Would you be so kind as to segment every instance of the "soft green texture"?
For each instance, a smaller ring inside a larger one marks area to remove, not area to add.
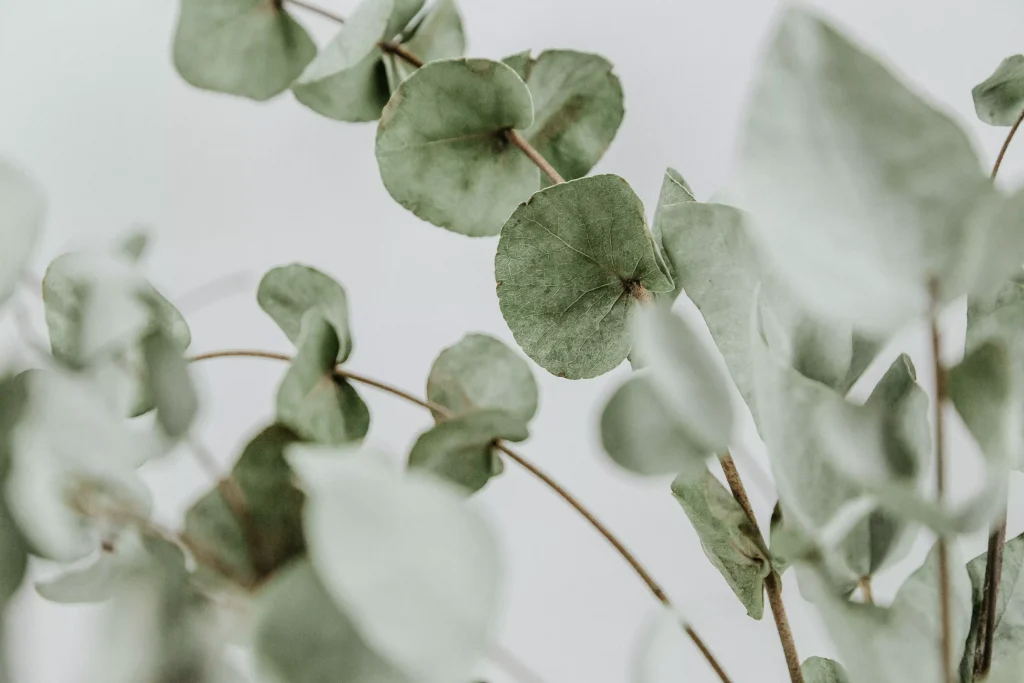
[[[501,410],[525,423],[532,419],[538,407],[538,388],[529,365],[517,354],[497,339],[483,334],[468,334],[454,345],[443,350],[432,365],[427,381],[427,399],[448,409],[456,415],[478,410]]]
[[[442,59],[458,58],[465,53],[466,41],[461,17],[455,0],[437,0],[415,25],[405,32],[406,37],[402,44],[405,49],[427,63]],[[385,53],[384,61],[389,83],[392,92],[406,78],[417,69],[404,59],[392,53]]]
[[[805,683],[850,683],[850,679],[842,665],[830,659],[819,657],[810,657],[805,660],[801,666],[801,670],[804,676]]]
[[[943,680],[938,645],[940,637],[938,559],[937,550],[933,549],[926,561],[901,587],[889,608],[851,602],[836,594],[820,574],[809,572],[801,577],[801,587],[813,593],[815,604],[843,662],[847,666],[851,683],[932,683]],[[957,554],[953,547],[949,564],[952,611],[952,640],[954,661],[959,661],[970,624],[971,604],[970,582],[964,566],[957,561]]]
[[[601,174],[553,186],[537,193],[527,202],[519,206],[502,229],[495,260],[495,273],[500,309],[515,338],[526,354],[552,374],[572,379],[595,377],[616,367],[628,356],[631,347],[630,320],[639,301],[649,300],[652,293],[671,291],[673,282],[659,268],[653,240],[646,224],[642,203],[622,177]]]
[[[364,0],[352,13],[336,37],[326,45],[302,73],[292,88],[297,100],[319,113],[338,120],[355,122],[376,120],[390,97],[391,91],[385,71],[384,56],[380,43],[391,39],[402,30],[423,6],[423,0]]]
[[[760,243],[772,262],[813,309],[883,336],[928,313],[933,282],[942,302],[998,284],[1024,261],[1024,244],[1019,195],[1007,200],[994,191],[965,133],[950,119],[907,88],[882,65],[805,9],[791,8],[785,11],[769,51],[750,105],[730,196],[757,219],[752,223]]]
[[[977,115],[985,123],[997,126],[1012,126],[1021,116],[1024,111],[1024,55],[1014,55],[1004,59],[990,76],[972,89],[972,94]]]
[[[706,556],[721,573],[752,618],[761,619],[763,612],[763,582],[773,569],[764,549],[764,544],[757,529],[734,497],[706,468],[702,478],[680,477],[672,483],[672,493],[683,509],[698,535]]]
[[[185,573],[185,557],[177,546],[161,539],[144,537],[135,529],[127,529],[117,536],[110,551],[102,550],[93,562],[84,567],[68,570],[48,580],[35,583],[35,588],[44,599],[59,603],[79,603],[104,602],[113,596],[120,585],[134,574],[146,570],[151,564],[164,565],[163,571]]]
[[[273,578],[257,600],[253,640],[259,682],[264,683],[410,683],[410,679],[404,676],[366,644],[353,623],[331,598],[308,562],[304,560],[282,570]]]
[[[408,462],[409,468],[427,472],[458,485],[472,494],[484,487],[489,480],[503,471],[502,461],[492,446],[496,439],[515,441],[525,440],[528,436],[527,424],[522,419],[500,410],[481,410],[462,414],[454,418],[440,422],[420,436],[412,447]]]
[[[1013,662],[1015,656],[1024,650],[1024,534],[1008,541],[1004,549],[1000,586],[996,602],[996,625],[993,637],[992,661],[993,669],[998,669],[1001,664]],[[985,594],[987,553],[982,553],[966,565],[972,587],[974,614],[963,657],[960,670],[964,680],[971,680],[978,641],[978,612]]]
[[[616,464],[630,471],[644,475],[685,474],[691,478],[704,471],[706,461],[713,453],[695,441],[685,424],[680,421],[653,387],[649,373],[642,370],[628,378],[616,389],[605,405],[600,417],[600,435],[604,449]]]
[[[260,100],[266,100],[286,90],[318,52],[316,46],[303,28],[272,0],[182,0],[173,51],[175,67],[186,81],[197,87]]]
[[[205,547],[215,548],[225,563],[240,576],[252,581],[264,578],[304,552],[301,515],[304,497],[292,482],[292,472],[284,458],[285,448],[298,441],[298,436],[283,426],[273,425],[264,429],[248,443],[231,472],[232,483],[219,485],[207,493],[190,508],[185,517],[185,532]],[[244,502],[245,518],[240,521],[228,501],[239,493]]]
[[[611,143],[623,119],[624,109],[622,86],[609,61],[599,55],[569,50],[547,50],[534,59],[519,63],[513,58],[514,67],[527,84],[533,99],[535,112],[533,124],[523,131],[523,135],[552,166],[567,180],[584,177],[601,158]],[[542,175],[542,185],[549,185],[552,180]]]
[[[45,202],[41,189],[28,177],[19,170],[0,159],[0,306],[13,293],[22,274],[27,260],[38,238],[45,215]]]
[[[500,63],[482,59],[456,59],[434,62],[417,71],[399,86],[383,111],[376,139],[376,156],[384,185],[396,201],[422,219],[467,236],[494,236],[518,204],[528,198],[539,186],[539,172],[532,162],[506,139],[504,131],[512,128],[525,129],[533,123],[533,105],[528,88],[512,69]]]
[[[673,168],[666,168],[651,228],[654,241],[658,248],[657,253],[664,271],[674,280],[675,288],[670,297],[674,301],[683,290],[683,286],[673,263],[665,252],[664,231],[675,229],[679,220],[672,215],[675,207],[681,204],[697,202],[693,190],[678,171]]]
[[[528,76],[528,71],[533,61],[531,54],[531,50],[527,49],[504,58],[502,62],[515,70],[518,76],[525,82]]]
[[[292,342],[297,344],[301,333],[303,317],[309,310],[316,310],[334,329],[339,341],[338,363],[344,362],[351,353],[352,346],[347,295],[343,286],[329,276],[314,268],[299,264],[291,264],[272,269],[263,276],[257,291],[257,300],[260,306],[275,322]]]
[[[1024,431],[1021,419],[1024,412],[1020,375],[1016,374],[1005,341],[993,339],[977,346],[968,353],[960,363],[948,372],[949,397],[990,463],[1003,463],[1007,468],[1020,464]]]
[[[156,410],[156,421],[169,438],[180,438],[186,435],[198,411],[199,403],[198,396],[189,374],[189,366],[176,340],[164,330],[159,328],[142,338],[141,346],[146,370],[145,384],[147,396]]]
[[[297,351],[289,369],[282,381],[277,393],[276,408],[278,421],[294,430],[305,439],[331,445],[338,445],[360,440],[367,434],[370,421],[369,410],[351,383],[334,373],[337,358],[341,352],[338,337],[332,325],[315,309],[311,309],[302,317],[302,328],[296,343]]]
[[[312,565],[329,593],[342,608],[366,643],[392,665],[417,683],[448,683],[467,680],[492,643],[498,614],[500,565],[496,543],[486,522],[463,502],[463,497],[450,485],[428,475],[394,473],[382,459],[368,453],[346,453],[308,447],[292,447],[288,458],[309,496],[304,513],[304,526]]]

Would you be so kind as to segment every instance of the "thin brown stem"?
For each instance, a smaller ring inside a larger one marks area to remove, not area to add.
[[[858,583],[858,587],[860,588],[862,600],[865,604],[874,605],[874,601],[871,578],[870,576],[863,576]]]
[[[633,569],[656,598],[665,606],[671,608],[672,604],[666,593],[639,561],[611,531],[601,522],[574,496],[552,478],[523,456],[509,448],[505,443],[499,440],[495,444],[496,448],[533,475],[578,512],[594,529],[608,541]],[[336,367],[334,375],[377,388],[432,411],[436,414],[446,418],[452,416],[451,411],[444,406],[417,397],[392,385]],[[255,350],[228,350],[200,354],[189,358],[192,363],[215,358],[246,357],[290,361],[290,357],[284,354]],[[700,651],[723,683],[732,683],[729,678],[704,642],[690,625],[683,624],[686,634]]]
[[[782,598],[782,579],[773,569],[765,579],[764,585],[777,629],[792,683],[805,683],[796,646]],[[719,458],[727,482],[734,497],[744,511],[758,536],[763,541],[763,537],[748,495],[739,473],[730,454],[726,453]]]
[[[1008,148],[1018,129],[1024,121],[1024,109],[1010,129],[998,154],[991,173],[991,178],[994,180],[998,173]]]
[[[997,615],[997,602],[1002,570],[1007,527],[1007,514],[1005,509],[1001,518],[994,527],[989,539],[986,561],[986,571],[983,600],[979,608],[978,624],[979,628],[979,647],[975,657],[974,676],[977,680],[987,676],[991,668]]]
[[[426,63],[421,58],[410,51],[402,45],[396,42],[390,41],[385,41],[380,43],[381,49],[397,56],[404,60],[411,65],[417,68],[423,67]]]
[[[340,24],[345,24],[345,18],[338,14],[302,0],[287,0],[290,4],[304,9],[325,18]]]
[[[930,332],[934,379],[935,403],[936,477],[936,489],[937,499],[941,502],[945,496],[945,448],[943,408],[948,395],[947,378],[942,359],[941,333],[939,327],[939,300],[938,284],[935,280],[931,285],[932,295],[932,308],[930,316]],[[940,651],[944,683],[954,683],[954,666],[953,662],[951,584],[949,570],[948,543],[945,535],[938,538],[940,621],[941,628]]]
[[[553,167],[517,130],[513,129],[506,130],[506,136],[509,141],[518,148],[555,184],[560,184],[565,182],[564,178]]]

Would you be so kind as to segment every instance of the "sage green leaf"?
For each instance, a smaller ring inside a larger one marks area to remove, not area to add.
[[[949,371],[949,397],[988,460],[994,463],[1002,463],[1007,467],[1020,467],[1024,433],[1022,395],[1022,388],[1008,349],[1002,340],[994,339],[980,344],[966,355],[961,363]]]
[[[412,680],[428,683],[447,683],[468,679],[493,640],[497,618],[500,566],[496,544],[489,528],[454,488],[432,476],[398,475],[385,462],[366,453],[343,455],[293,447],[288,459],[309,494],[304,517],[310,560],[327,591],[344,611],[366,644]]]
[[[365,436],[369,428],[370,417],[368,409],[352,385],[343,378],[334,374],[336,360],[341,352],[338,337],[332,325],[314,308],[303,315],[301,332],[297,341],[297,352],[278,390],[276,403],[278,421],[294,430],[305,439],[331,445],[337,445],[360,440]]]
[[[421,19],[407,32],[407,36],[402,43],[403,47],[426,63],[438,60],[462,57],[465,51],[466,43],[462,20],[455,0],[439,0],[432,5]],[[400,56],[388,52],[384,57],[388,71],[391,90],[396,89],[401,82],[415,71],[415,67]]]
[[[695,480],[691,477],[679,477],[672,483],[672,493],[683,509],[700,538],[705,554],[726,580],[751,617],[760,620],[763,614],[763,582],[773,569],[759,532],[735,498],[706,468],[703,476]]]
[[[627,379],[611,396],[601,414],[600,429],[602,445],[612,460],[625,469],[643,475],[683,474],[688,480],[704,471],[706,461],[714,453],[695,441],[685,423],[681,423],[654,388],[649,373],[639,370]]]
[[[684,289],[673,264],[664,252],[665,247],[663,236],[666,222],[673,221],[666,216],[679,204],[697,201],[692,189],[679,172],[673,168],[667,168],[664,174],[661,189],[652,224],[652,235],[658,248],[657,253],[666,274],[674,280],[675,288],[670,298],[674,301]]]
[[[25,576],[28,562],[28,548],[24,539],[15,522],[12,518],[6,504],[0,499],[0,607],[4,604],[20,587]]]
[[[998,126],[1012,126],[1020,117],[1024,109],[1024,55],[1014,55],[1003,59],[993,74],[972,89],[972,95],[978,117],[987,124]]]
[[[352,349],[352,339],[350,330],[347,295],[344,288],[334,279],[318,270],[298,263],[272,269],[265,274],[258,287],[257,300],[260,306],[275,322],[292,342],[297,344],[301,334],[303,317],[309,310],[316,310],[334,329],[340,344],[337,362],[341,363],[348,359]]]
[[[60,603],[78,603],[103,602],[113,597],[119,586],[133,575],[146,570],[153,564],[162,565],[161,570],[186,575],[185,557],[177,546],[161,539],[143,537],[137,530],[128,529],[119,534],[109,548],[104,547],[94,561],[84,567],[68,570],[49,580],[36,583],[35,588],[44,599]]]
[[[495,260],[495,272],[500,309],[517,342],[528,356],[551,373],[571,379],[590,378],[609,371],[624,361],[631,348],[630,320],[637,304],[651,301],[651,294],[671,291],[673,284],[658,266],[654,243],[644,217],[642,203],[622,177],[600,174],[543,189],[515,211],[502,230]]]
[[[183,437],[188,431],[198,411],[198,396],[189,374],[189,366],[175,340],[163,330],[157,330],[142,339],[142,350],[146,368],[146,385],[156,411],[156,420],[166,435],[172,439]]]
[[[28,549],[22,535],[10,513],[0,489],[0,613],[4,604],[20,586],[26,571]],[[28,399],[28,373],[21,374],[0,380],[0,483],[4,482],[10,469],[14,450],[13,433],[25,412]]]
[[[442,421],[419,437],[412,448],[408,462],[409,468],[428,472],[462,487],[471,494],[484,487],[489,480],[503,471],[503,463],[493,447],[495,440],[523,441],[528,437],[527,424],[520,418],[500,410],[482,410],[462,414],[449,420]]]
[[[511,67],[524,82],[528,79],[530,70],[534,62],[531,55],[531,50],[528,49],[501,59],[503,63]]]
[[[427,380],[427,400],[448,408],[455,416],[478,410],[501,410],[527,424],[532,419],[538,407],[538,388],[529,365],[518,355],[497,339],[483,334],[468,334],[456,344],[443,350],[433,364]]]
[[[547,50],[525,66],[526,82],[533,99],[535,112],[533,123],[522,134],[567,181],[585,176],[604,154],[614,138],[624,116],[624,108],[622,86],[609,61],[599,55],[569,50]],[[553,180],[542,176],[542,185],[547,186]]]
[[[495,235],[518,204],[530,196],[539,186],[539,172],[532,162],[506,139],[505,130],[528,128],[533,121],[533,105],[528,88],[512,69],[499,62],[480,59],[439,60],[420,69],[398,87],[382,113],[376,140],[376,154],[383,183],[396,201],[424,220],[458,233],[473,236]]]
[[[318,49],[307,33],[283,8],[282,4],[271,0],[182,0],[173,51],[175,67],[186,81],[199,88],[247,97],[256,100],[266,100],[286,90],[315,56]]]
[[[231,472],[230,481],[219,485],[199,499],[188,511],[185,518],[185,529],[189,537],[206,547],[215,548],[223,561],[237,575],[255,581],[266,577],[305,551],[301,517],[304,496],[292,483],[293,475],[284,457],[285,449],[299,440],[298,436],[284,426],[271,425],[254,437],[245,448]]]
[[[808,657],[800,667],[806,683],[850,683],[850,679],[842,665],[830,659],[819,657]]]
[[[813,310],[854,324],[879,337],[928,312],[934,282],[942,302],[987,286],[990,278],[1003,279],[1020,266],[1024,252],[1017,211],[1013,218],[1013,233],[992,215],[1001,213],[1005,200],[994,191],[965,133],[950,119],[907,88],[879,63],[807,10],[790,7],[782,17],[752,99],[731,193],[739,204],[755,216],[754,230],[768,257]]]
[[[1004,548],[1001,571],[1001,579],[995,607],[995,629],[992,639],[992,666],[997,669],[1002,663],[1012,663],[1024,644],[1024,575],[1024,534],[1007,542]],[[976,651],[980,639],[978,618],[980,607],[985,595],[988,554],[984,552],[966,565],[972,587],[974,614],[960,669],[964,681],[972,681]]]
[[[335,603],[308,562],[303,560],[281,570],[258,597],[253,640],[259,680],[268,683],[324,683],[329,680],[348,683],[410,683],[410,679],[399,672],[366,644],[353,623]]]
[[[13,292],[24,271],[25,264],[38,238],[45,214],[45,201],[41,191],[34,181],[13,166],[0,159],[0,306]]]
[[[938,553],[934,548],[926,561],[901,587],[890,608],[850,602],[836,593],[818,573],[810,572],[800,578],[816,596],[814,602],[837,649],[849,672],[849,679],[856,683],[932,683],[943,680],[938,645],[940,641]],[[970,624],[970,583],[963,565],[957,561],[954,547],[949,563],[952,639],[955,661],[959,661]]]

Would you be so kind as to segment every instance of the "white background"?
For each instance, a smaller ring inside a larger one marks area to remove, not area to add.
[[[351,367],[420,393],[433,357],[468,331],[485,331],[512,342],[497,306],[492,271],[496,239],[468,239],[425,224],[390,200],[379,179],[373,154],[374,126],[334,123],[307,110],[286,94],[265,105],[191,89],[173,71],[169,49],[177,10],[173,0],[0,0],[0,154],[30,170],[49,191],[50,216],[34,269],[62,251],[143,223],[158,236],[149,261],[154,281],[189,314],[196,352],[234,346],[289,351],[288,343],[254,303],[258,274],[281,262],[304,261],[335,275],[349,289],[356,343]],[[495,58],[527,48],[563,47],[600,52],[614,63],[625,88],[627,115],[614,144],[596,170],[623,175],[652,209],[666,165],[676,166],[704,200],[724,184],[747,89],[778,3],[767,0],[462,0],[471,54]],[[478,498],[501,535],[508,566],[507,603],[500,642],[553,683],[629,681],[635,644],[657,604],[625,563],[560,500],[513,465]],[[640,480],[616,470],[601,452],[595,428],[602,402],[627,369],[591,382],[559,381],[538,368],[543,404],[524,452],[590,505],[651,569],[739,683],[787,680],[772,621],[751,622],[704,554],[664,480]],[[989,165],[1005,132],[976,122],[969,90],[1009,54],[1024,51],[1024,5],[1016,0],[837,0],[815,3],[961,120]],[[78,683],[95,634],[92,609],[49,606],[28,589],[15,605],[12,646],[18,683]],[[273,392],[284,367],[267,360],[222,360],[196,368],[205,395],[201,434],[226,468],[246,439],[271,418]],[[417,409],[369,389],[363,392],[374,414],[370,441],[401,455],[429,419]],[[183,454],[155,468],[161,515],[169,519],[209,484],[202,472]],[[820,624],[787,575],[786,595],[801,656],[832,652]],[[716,680],[695,651],[684,650],[677,681],[696,682]],[[192,289],[223,276],[238,274],[214,291],[237,292],[196,310]],[[928,543],[924,538],[911,558],[878,583],[883,599],[920,558]],[[1003,183],[1023,179],[1023,139],[1004,166]],[[297,16],[323,39],[334,29],[327,22],[297,10]],[[918,330],[904,343],[923,369],[928,358]],[[1010,535],[1024,527],[1024,507],[1014,504]],[[347,14],[353,0],[323,0],[326,6]],[[759,514],[767,514],[773,501],[753,492]],[[964,551],[971,557],[984,546],[973,538]]]

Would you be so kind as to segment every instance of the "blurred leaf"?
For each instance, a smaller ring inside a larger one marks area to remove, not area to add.
[[[995,609],[995,629],[993,637],[992,664],[994,669],[998,669],[1001,664],[1013,662],[1016,655],[1024,650],[1024,534],[1008,541],[1004,548],[1001,576]],[[971,580],[974,609],[970,632],[967,639],[960,670],[964,680],[969,681],[973,678],[975,656],[979,635],[978,611],[985,596],[987,553],[983,553],[967,564],[967,570]]]
[[[486,653],[495,632],[498,603],[500,565],[495,541],[485,522],[463,503],[463,497],[435,477],[399,476],[365,452],[344,457],[307,448],[292,448],[288,459],[309,494],[304,516],[311,562],[328,592],[348,616],[365,643],[411,679],[425,683],[447,683],[468,679],[479,659]]]
[[[752,100],[734,184],[735,199],[757,218],[752,227],[771,261],[813,309],[882,335],[926,314],[930,304],[930,286],[934,280],[942,302],[995,285],[1017,269],[1024,258],[1024,230],[1020,230],[1021,194],[1006,200],[994,190],[966,135],[955,123],[905,87],[879,63],[809,11],[792,7],[784,14]]]
[[[1024,55],[1014,55],[1003,59],[993,74],[972,89],[972,94],[977,115],[985,123],[997,126],[1012,126],[1018,119],[1024,109]]]
[[[531,50],[528,49],[509,56],[501,60],[505,64],[512,68],[524,82],[528,79],[530,70],[534,62],[531,55]]]
[[[307,561],[301,561],[281,571],[259,596],[253,640],[260,680],[269,683],[323,683],[331,681],[350,683],[410,683],[410,679],[398,671],[370,647],[360,635],[355,625],[335,603]]]
[[[429,472],[464,488],[473,493],[484,487],[491,477],[496,476],[503,471],[503,464],[493,447],[494,440],[523,441],[529,436],[526,423],[518,417],[500,410],[482,410],[474,412],[469,412],[439,423],[418,438],[409,455],[409,468]]]
[[[844,668],[838,663],[829,659],[818,657],[808,657],[802,665],[801,669],[805,679],[805,683],[850,683],[850,680]]]
[[[635,306],[651,300],[651,293],[671,291],[672,282],[658,267],[653,240],[647,227],[641,202],[624,180],[610,174],[579,179],[542,190],[514,211],[502,230],[495,261],[495,274],[501,311],[517,342],[532,359],[553,374],[571,379],[591,378],[609,371],[625,360],[632,344],[629,326]]]
[[[14,291],[24,272],[25,264],[38,238],[45,215],[45,201],[41,189],[26,175],[6,162],[0,160],[0,306],[4,303]]]
[[[206,494],[190,508],[185,517],[185,529],[190,539],[217,550],[221,558],[237,575],[250,578],[254,581],[264,578],[305,551],[301,518],[304,496],[292,483],[292,472],[284,458],[285,448],[298,441],[298,436],[283,426],[272,425],[261,432],[248,443],[231,473],[231,479],[238,490],[230,491],[228,481]],[[243,519],[239,520],[229,498],[236,494],[240,499],[232,502],[241,508]]]
[[[433,364],[427,382],[427,399],[448,408],[455,416],[477,410],[501,410],[524,422],[529,422],[536,412],[538,403],[538,388],[529,365],[517,354],[497,339],[483,334],[468,334],[454,345],[443,350]]]
[[[3,605],[20,587],[26,571],[28,549],[20,531],[10,514],[2,490],[0,490],[0,621],[2,621]],[[0,483],[4,482],[10,469],[13,452],[13,433],[26,410],[28,373],[24,373],[0,380]],[[2,677],[3,663],[0,659],[0,677]]]
[[[296,343],[297,352],[278,390],[276,403],[278,421],[294,430],[305,439],[331,445],[336,445],[361,440],[368,431],[370,419],[368,408],[348,381],[334,374],[336,360],[340,352],[338,337],[330,324],[317,309],[311,309],[302,317],[302,330]]]
[[[405,49],[427,63],[437,60],[455,58],[463,56],[466,44],[462,20],[455,0],[437,0],[425,14],[406,34],[407,36],[402,44]],[[404,59],[392,53],[384,54],[385,64],[388,70],[389,84],[392,91],[416,69]]]
[[[188,363],[174,339],[164,331],[159,329],[143,337],[142,349],[146,367],[146,385],[156,411],[157,422],[169,438],[180,438],[186,435],[198,411],[198,396],[190,377]]]
[[[1015,374],[1009,352],[1001,339],[992,339],[977,346],[966,355],[959,365],[949,371],[949,396],[988,460],[994,463],[1003,463],[1007,467],[1020,466],[1024,432],[1024,425],[1021,420],[1023,409],[1019,374]]]
[[[760,620],[763,614],[763,582],[772,570],[771,562],[763,550],[764,544],[758,531],[736,499],[709,471],[705,470],[703,477],[695,480],[691,477],[679,477],[672,483],[672,493],[683,509],[700,538],[705,554],[726,580],[751,617]]]
[[[533,123],[533,106],[529,90],[512,69],[498,62],[481,59],[455,59],[425,65],[398,87],[382,114],[376,140],[376,153],[382,179],[392,198],[419,217],[441,227],[470,236],[496,235],[515,207],[537,190],[540,172],[522,152],[509,143],[504,132],[512,128],[525,129]]]
[[[307,33],[283,8],[281,3],[265,0],[181,0],[181,9],[174,44],[174,63],[180,75],[189,83],[199,88],[243,96],[256,100],[266,100],[286,90],[318,52],[317,48]]]
[[[299,264],[293,264],[275,268],[266,273],[259,284],[257,299],[260,306],[275,322],[290,340],[297,344],[299,340],[304,316],[309,310],[316,310],[334,329],[340,344],[337,363],[346,361],[353,347],[350,329],[347,296],[343,287],[331,277],[313,268]]]

